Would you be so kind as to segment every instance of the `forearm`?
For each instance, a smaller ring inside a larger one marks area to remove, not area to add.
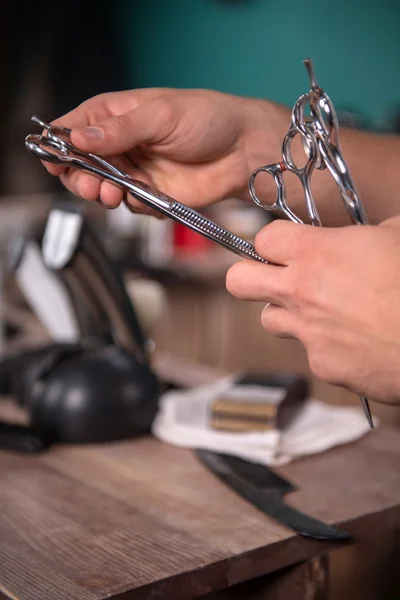
[[[400,136],[386,135],[342,129],[340,138],[344,156],[348,164],[354,181],[365,207],[370,223],[375,224],[400,214]],[[323,202],[327,204],[334,200],[334,190],[330,190]],[[323,186],[320,192],[323,199]]]
[[[400,213],[400,137],[341,129],[340,138],[344,156],[366,210],[370,222],[375,224]],[[257,167],[281,161],[281,144],[290,124],[290,111],[286,108],[266,101],[250,100],[243,104],[249,116],[246,137],[246,152],[249,174]],[[337,186],[327,169],[323,171],[315,170],[312,177],[312,190],[323,224],[329,226],[342,226],[350,222]],[[307,219],[304,196],[301,187],[295,177],[286,176],[285,181],[287,188],[288,202],[294,212],[304,219]],[[276,190],[266,177],[260,180],[260,185],[264,186],[264,197],[271,201]],[[294,156],[299,162],[300,167],[304,162],[304,152],[298,145],[293,152]],[[243,189],[243,197],[249,198],[248,189]]]

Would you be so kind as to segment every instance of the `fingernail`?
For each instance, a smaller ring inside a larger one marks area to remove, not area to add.
[[[87,127],[80,131],[88,140],[93,141],[98,141],[102,139],[103,139],[103,131],[101,128],[95,127]]]

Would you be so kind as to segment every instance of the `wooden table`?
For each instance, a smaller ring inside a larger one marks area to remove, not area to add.
[[[82,447],[55,447],[45,454],[29,457],[0,451],[0,600],[133,600],[156,599],[187,600],[201,597],[205,599],[314,600],[328,598],[328,554],[338,545],[299,537],[262,514],[216,480],[197,460],[192,452],[161,443],[148,436],[134,441]],[[354,444],[301,460],[278,470],[300,489],[288,497],[291,504],[328,523],[343,524],[358,542],[373,544],[376,537],[386,531],[395,536],[400,530],[400,431],[383,426]],[[208,378],[216,374],[211,369],[189,369],[185,370],[186,382]],[[159,371],[176,377],[170,362],[160,360]],[[4,403],[1,407],[3,413],[14,411]]]

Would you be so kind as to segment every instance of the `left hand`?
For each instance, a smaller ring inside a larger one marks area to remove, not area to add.
[[[319,378],[384,403],[400,403],[400,217],[394,217],[377,226],[352,226],[328,229],[282,221],[274,221],[259,232],[254,243],[258,253],[273,264],[264,264],[245,260],[237,263],[228,271],[226,284],[229,292],[240,299],[269,303],[262,312],[262,325],[269,332],[278,337],[291,337],[299,339],[306,349],[311,370]]]

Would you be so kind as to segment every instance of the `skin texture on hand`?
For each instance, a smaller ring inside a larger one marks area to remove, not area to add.
[[[101,155],[133,177],[157,188],[187,205],[198,208],[219,200],[233,196],[242,197],[246,195],[248,175],[255,162],[252,152],[253,139],[259,125],[257,118],[257,104],[242,98],[205,90],[144,89],[100,95],[89,100],[52,124],[72,127],[71,140],[79,149]],[[44,163],[49,172],[60,177],[65,186],[73,193],[88,200],[95,200],[99,198],[110,207],[118,206],[122,198],[122,190],[91,175],[77,170],[66,170],[61,167]],[[279,147],[282,132],[278,130],[274,136],[272,132],[279,119],[275,114],[282,109],[271,106],[270,115],[265,124],[271,139],[271,148]],[[146,207],[129,197],[131,205],[142,212],[146,212]]]
[[[265,264],[240,260],[227,273],[227,288],[234,296],[243,300],[259,301],[271,304],[262,311],[262,326],[275,336],[297,338],[305,346],[311,370],[319,378],[381,402],[400,404],[400,238],[400,216],[386,221],[378,226],[351,226],[334,229],[318,228],[281,221],[276,221],[266,226],[257,236],[255,246],[260,255],[275,264]]]
[[[72,141],[78,148],[103,156],[135,178],[153,186],[192,208],[201,208],[218,200],[233,197],[249,200],[248,180],[255,167],[280,162],[282,141],[290,125],[290,110],[268,101],[240,97],[208,90],[184,90],[164,88],[149,88],[102,94],[88,100],[52,123],[72,128]],[[343,151],[366,208],[371,223],[378,223],[400,212],[397,192],[400,176],[398,165],[400,157],[400,139],[395,136],[387,136],[343,130],[341,136]],[[60,176],[63,183],[71,192],[88,200],[102,200],[107,207],[117,207],[122,200],[122,190],[83,171],[69,170],[44,163],[49,172]],[[312,189],[324,226],[348,225],[349,219],[335,183],[328,171],[313,172]],[[289,204],[296,214],[307,221],[303,191],[295,177],[285,174]],[[270,204],[276,198],[276,189],[272,178],[266,176],[261,182],[261,196]],[[304,153],[299,139],[293,145],[294,160],[300,167],[304,162]],[[134,210],[148,212],[149,208],[127,196]]]

